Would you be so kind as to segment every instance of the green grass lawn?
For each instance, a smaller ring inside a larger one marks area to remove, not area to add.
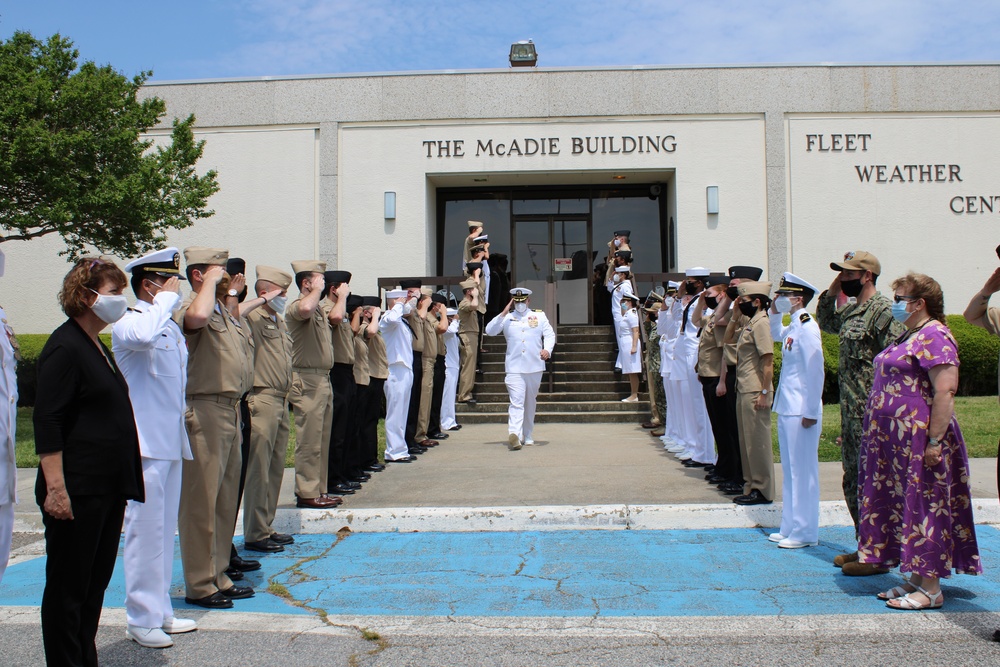
[[[961,397],[956,399],[956,410],[960,426],[966,441],[969,456],[975,458],[991,458],[996,456],[998,439],[1000,432],[1000,406],[995,396]],[[16,451],[18,467],[37,467],[38,459],[34,452],[34,435],[30,408],[18,408]],[[825,405],[819,451],[819,461],[840,461],[840,456],[836,440],[839,435],[840,419],[839,405]],[[295,429],[293,422],[286,454],[286,467],[292,467],[294,463]],[[776,421],[772,420],[772,438],[775,461],[779,459]],[[383,455],[385,447],[384,422],[379,421],[379,456]]]
[[[32,419],[32,408],[19,408],[18,413],[16,439],[16,456],[17,466],[26,468],[37,467],[38,463],[38,458],[34,451],[34,433]],[[285,463],[286,467],[294,467],[295,431],[294,419],[292,419],[289,441],[286,453]],[[380,419],[378,427],[378,446],[379,458],[383,456],[385,444],[384,422]]]

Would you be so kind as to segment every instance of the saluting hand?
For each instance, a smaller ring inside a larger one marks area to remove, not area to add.
[[[279,288],[265,293],[261,295],[265,302],[266,303],[270,303],[273,299],[281,294],[283,290]]]
[[[224,267],[217,265],[212,265],[205,270],[202,275],[203,284],[214,286],[221,282],[225,275]]]
[[[993,294],[1000,290],[1000,268],[997,268],[986,282],[982,291],[985,294]]]
[[[161,291],[179,293],[179,277],[170,277],[163,285]]]
[[[241,273],[236,275],[232,277],[230,284],[230,289],[235,290],[237,293],[242,292],[246,284],[245,275]]]

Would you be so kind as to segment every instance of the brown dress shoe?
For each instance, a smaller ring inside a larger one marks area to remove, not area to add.
[[[433,447],[439,445],[439,442],[434,440],[426,439],[419,442],[418,444],[423,447]]]
[[[336,506],[340,503],[333,502],[333,499],[325,496],[320,496],[315,498],[297,498],[296,507],[300,508],[323,509],[328,509]]]
[[[658,425],[652,421],[642,422],[641,427],[645,429],[652,429]]]
[[[838,555],[834,558],[833,563],[835,567],[842,568],[845,564],[858,561],[858,555],[856,551],[854,552],[846,553]]]
[[[658,427],[650,431],[650,435],[654,437],[659,437],[664,435],[666,431],[662,428]]]
[[[869,576],[888,573],[890,569],[873,564],[856,562],[848,562],[843,565],[842,570],[843,574],[850,576]]]

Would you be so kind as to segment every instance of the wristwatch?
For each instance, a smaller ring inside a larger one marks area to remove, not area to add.
[[[768,390],[766,389],[762,389],[760,393],[763,395],[767,395],[768,394]]]
[[[229,289],[227,293],[228,297],[236,297],[240,294],[237,290],[233,289]]]
[[[935,446],[939,446],[940,442],[937,438],[930,437],[928,441],[928,446],[934,447]]]

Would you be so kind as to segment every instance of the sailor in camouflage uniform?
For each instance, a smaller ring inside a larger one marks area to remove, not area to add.
[[[659,336],[657,326],[657,316],[663,302],[663,296],[652,290],[648,295],[643,308],[644,316],[643,321],[646,337],[646,353],[645,366],[647,373],[647,385],[650,389],[650,405],[651,417],[650,421],[643,423],[642,427],[652,429],[651,435],[658,437],[664,434],[663,426],[666,409],[665,393],[660,374],[660,359]]]
[[[843,466],[843,492],[857,532],[859,519],[858,506],[858,459],[864,411],[873,382],[873,358],[904,332],[904,327],[892,318],[890,299],[879,293],[875,286],[881,267],[877,257],[861,250],[845,253],[843,261],[830,263],[831,268],[839,273],[828,290],[823,292],[818,299],[817,318],[821,330],[839,336],[839,378],[841,417],[841,450]],[[843,568],[845,574],[863,576],[888,571],[872,565],[857,563],[857,552],[836,556],[834,564]],[[837,299],[841,292],[857,300],[837,310]]]

